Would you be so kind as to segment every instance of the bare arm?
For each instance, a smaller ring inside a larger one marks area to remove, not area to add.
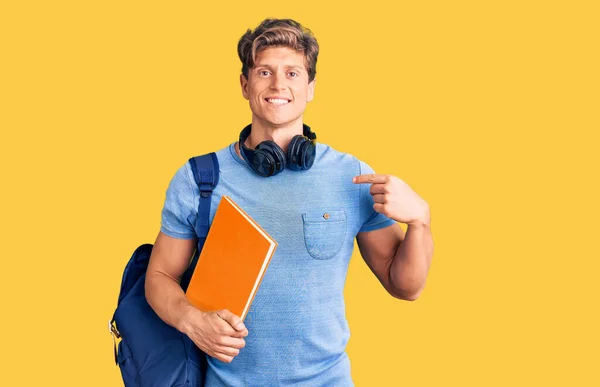
[[[149,304],[163,321],[183,332],[186,330],[183,324],[185,312],[192,307],[180,286],[181,277],[188,267],[197,243],[197,239],[178,239],[170,237],[160,232],[154,244],[146,277],[145,288],[146,298]]]
[[[408,224],[406,234],[398,224],[370,232],[365,232],[357,234],[357,241],[362,257],[390,295],[397,298],[411,301],[417,299],[423,290],[431,263],[433,254],[433,241],[429,224],[421,223]]]
[[[414,300],[418,298],[424,288],[433,253],[433,242],[430,226],[430,210],[428,204],[403,181],[392,175],[365,174],[353,178],[354,182],[360,184],[371,184],[370,193],[373,198],[373,210],[399,222],[408,224],[406,235],[398,224],[381,229],[368,232],[362,232],[357,235],[357,241],[361,254],[368,265],[389,293],[395,297],[406,300]]]
[[[432,259],[434,246],[429,221],[425,223],[412,223],[408,225],[406,236],[397,249],[394,255],[394,259],[390,271],[390,275],[391,281],[395,288],[403,295],[403,299],[414,300],[418,298],[424,289]]]

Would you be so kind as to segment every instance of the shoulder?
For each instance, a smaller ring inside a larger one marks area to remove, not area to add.
[[[327,165],[353,169],[358,173],[372,173],[372,170],[367,163],[359,159],[350,153],[338,150],[327,144],[321,143],[317,143],[316,159],[323,164]]]
[[[228,170],[233,166],[235,166],[235,155],[234,142],[212,151],[190,155],[189,157],[177,172],[177,173],[184,174],[188,177],[193,184],[195,184],[193,163],[192,159],[215,154],[217,161],[216,167],[218,167],[218,172],[223,172],[223,169]]]
[[[199,191],[194,176],[193,162],[192,159],[197,157],[208,156],[213,153],[217,156],[217,166],[220,171],[221,165],[226,163],[228,158],[229,146],[227,146],[212,152],[201,153],[190,156],[184,161],[179,164],[178,168],[172,178],[171,183],[171,187],[181,190]]]
[[[193,174],[189,160],[186,160],[183,164],[179,164],[179,166],[174,175],[172,176],[169,189],[187,190],[192,188]]]
[[[234,146],[236,142],[232,142],[234,143],[229,143],[217,149],[209,151],[202,153],[198,153],[189,157],[187,161],[191,160],[194,157],[207,156],[214,153],[217,157],[219,164],[226,162],[235,155],[235,150]]]

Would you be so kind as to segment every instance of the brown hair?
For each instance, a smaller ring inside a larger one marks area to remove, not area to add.
[[[299,23],[291,19],[265,19],[261,23],[254,31],[248,30],[239,40],[237,49],[239,57],[242,63],[242,73],[248,80],[248,70],[254,67],[257,54],[267,48],[274,46],[285,46],[304,54],[305,64],[308,71],[309,79],[309,83],[315,78],[316,72],[316,66],[319,47],[316,39],[310,30],[304,27]]]

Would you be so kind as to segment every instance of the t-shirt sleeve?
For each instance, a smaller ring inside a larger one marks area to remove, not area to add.
[[[197,208],[195,204],[196,195],[194,191],[191,179],[193,179],[192,173],[188,162],[180,167],[171,180],[166,193],[166,197],[162,211],[161,218],[161,232],[172,237],[182,239],[191,239],[197,236],[194,229],[197,215]]]
[[[362,225],[359,232],[373,231],[382,228],[387,227],[396,223],[396,221],[386,216],[375,211],[373,207],[374,203],[373,197],[370,193],[371,184],[364,183],[359,185],[360,187],[359,202]],[[359,160],[360,174],[370,174],[374,173],[373,169],[367,164]]]

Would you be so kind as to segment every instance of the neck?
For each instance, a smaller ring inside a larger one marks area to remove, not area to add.
[[[294,136],[303,134],[303,123],[302,116],[292,122],[281,125],[273,125],[253,115],[252,122],[252,129],[250,134],[245,143],[246,147],[253,149],[261,142],[267,140],[273,141],[287,153],[288,146]]]

